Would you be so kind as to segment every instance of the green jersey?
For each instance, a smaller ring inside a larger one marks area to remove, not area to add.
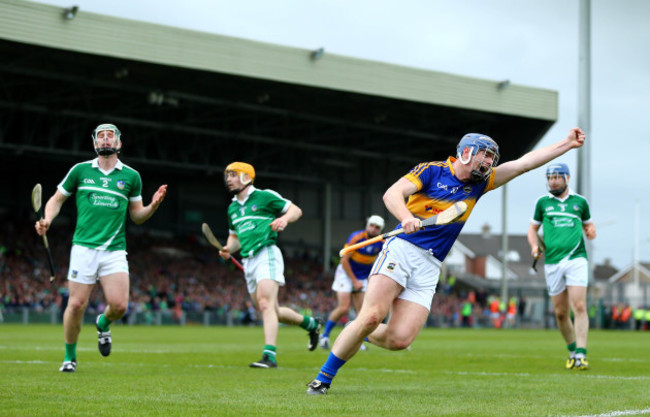
[[[565,258],[574,259],[580,257],[588,258],[583,235],[583,223],[588,223],[591,219],[588,202],[582,195],[571,193],[563,200],[549,194],[538,198],[533,219],[534,224],[542,225],[544,233],[544,243],[546,247],[545,264],[556,264]]]
[[[235,196],[228,208],[228,223],[231,234],[236,234],[240,242],[242,257],[254,256],[262,248],[276,243],[277,237],[277,232],[273,231],[270,226],[271,222],[289,209],[291,202],[274,191],[257,189],[251,185],[248,189],[248,195],[242,203]]]
[[[117,164],[114,169],[109,172],[105,172],[98,166],[98,159],[75,164],[57,188],[66,197],[76,192],[77,220],[73,241],[74,244],[98,250],[114,251],[119,250],[126,250],[125,225],[129,202],[142,200],[141,193],[142,185],[140,176],[138,172],[118,160]]]

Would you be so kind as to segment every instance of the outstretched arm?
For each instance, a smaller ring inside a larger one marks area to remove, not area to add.
[[[585,141],[585,133],[577,127],[570,130],[566,138],[556,144],[529,152],[516,160],[507,162],[499,166],[496,170],[494,184],[496,188],[507,183],[514,178],[526,172],[539,167],[560,156],[572,149],[582,147]]]
[[[132,221],[137,224],[141,224],[148,220],[152,216],[164,199],[167,191],[167,184],[160,186],[158,190],[153,195],[151,203],[144,207],[142,201],[130,202],[129,205],[129,211]]]

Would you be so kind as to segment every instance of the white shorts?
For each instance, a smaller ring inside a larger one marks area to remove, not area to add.
[[[358,290],[355,290],[353,285],[352,280],[347,274],[340,263],[336,269],[334,281],[332,285],[332,290],[339,292],[344,292],[348,293],[357,292],[366,292],[368,284],[368,278],[359,280],[363,285],[362,289]]]
[[[127,253],[125,250],[111,251],[107,251],[97,250],[77,245],[73,245],[71,250],[70,263],[67,279],[71,281],[89,285],[93,285],[97,282],[99,278],[112,274],[122,272],[128,274],[129,270],[128,263],[126,257]]]
[[[244,267],[245,275],[248,291],[251,294],[257,291],[257,284],[260,280],[269,279],[278,282],[280,286],[285,285],[284,268],[284,264],[282,254],[279,248],[274,245],[262,248],[258,253],[251,257],[242,258],[242,263]]]
[[[554,296],[563,292],[567,286],[575,286],[588,287],[588,263],[587,259],[583,257],[579,257],[571,260],[565,259],[561,260],[558,264],[545,264],[544,268],[549,295]]]
[[[397,237],[394,237],[386,241],[374,264],[370,275],[381,274],[392,279],[404,288],[398,298],[419,304],[430,310],[440,273],[441,263],[427,251]]]

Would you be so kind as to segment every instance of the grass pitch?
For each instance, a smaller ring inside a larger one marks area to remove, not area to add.
[[[112,326],[114,352],[106,359],[97,352],[95,326],[84,326],[78,346],[78,366],[75,374],[62,374],[58,370],[64,355],[62,327],[47,325],[0,325],[0,367],[2,378],[0,393],[0,415],[13,416],[95,415],[116,416],[311,416],[606,416],[650,414],[650,332],[591,331],[588,356],[592,369],[584,372],[563,370],[566,353],[559,331],[513,330],[424,329],[409,351],[392,352],[371,346],[369,351],[359,353],[341,369],[328,395],[320,397],[306,396],[306,384],[314,377],[328,354],[322,349],[308,353],[306,332],[297,328],[281,328],[279,336],[278,369],[250,369],[247,364],[260,358],[263,345],[262,328]]]

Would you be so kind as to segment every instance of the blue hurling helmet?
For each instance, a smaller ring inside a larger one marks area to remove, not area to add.
[[[471,180],[474,182],[481,182],[486,180],[489,176],[492,170],[498,163],[500,156],[498,144],[489,136],[477,133],[468,133],[462,137],[457,146],[457,159],[463,164],[469,164],[480,151],[484,151],[486,155],[491,155],[493,159],[489,166],[483,164],[483,160],[480,161],[479,169],[473,169],[471,172]],[[465,148],[470,148],[471,152],[471,157],[465,161],[463,158],[463,152]]]
[[[568,176],[571,174],[567,165],[563,163],[556,163],[548,166],[546,170],[547,186],[548,191],[555,196],[558,196],[564,193],[568,185]],[[556,175],[564,178],[565,182],[564,186],[560,188],[552,189],[548,181],[551,177]]]
[[[569,176],[570,174],[569,169],[567,165],[563,163],[558,163],[550,165],[549,165],[546,170],[546,176],[548,177],[555,174],[565,176]]]

